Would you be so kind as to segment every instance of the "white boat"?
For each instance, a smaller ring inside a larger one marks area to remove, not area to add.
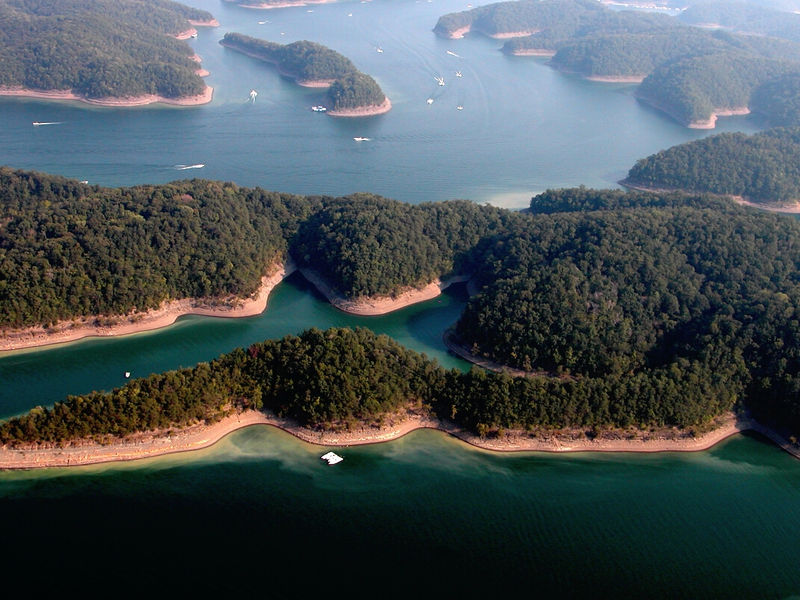
[[[321,459],[326,461],[330,465],[338,464],[339,462],[343,461],[343,457],[338,455],[333,452],[328,452],[320,457]]]
[[[434,76],[439,86],[443,86],[445,85],[443,77]]]
[[[197,38],[198,36],[198,34],[196,33],[194,33],[189,37],[193,38]]]
[[[261,25],[268,23],[270,22],[267,20],[263,20],[265,21],[259,21],[258,24]]]
[[[56,125],[61,124],[61,122],[32,122],[33,126],[37,126]]]
[[[434,101],[434,99],[432,98],[428,98],[426,101],[429,105],[433,103]]]
[[[179,170],[196,169],[203,168],[205,165],[201,163],[197,164],[189,165],[175,165],[175,169]]]
[[[446,53],[452,56],[459,57],[455,52],[448,50],[447,49]]]
[[[325,106],[321,105],[316,105],[318,106],[312,106],[311,109],[312,111],[319,112],[323,112],[327,111],[327,108]]]
[[[378,53],[382,53],[384,52],[382,48],[379,45],[376,49],[376,50]]]
[[[456,107],[458,111],[463,110],[463,106],[461,105],[459,105]]]
[[[130,372],[126,371],[125,374],[125,378],[129,378],[131,374]]]
[[[249,94],[249,95],[251,102],[255,102],[258,93],[256,90],[252,89],[251,90]]]
[[[460,71],[456,71],[455,73],[456,77],[460,77],[459,78],[463,77],[462,72]]]
[[[371,139],[367,137],[354,137],[353,140],[358,142],[365,141],[371,141]]]

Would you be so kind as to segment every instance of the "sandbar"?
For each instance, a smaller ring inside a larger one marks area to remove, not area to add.
[[[0,96],[11,96],[52,100],[77,101],[97,106],[112,107],[132,107],[158,103],[179,106],[192,106],[210,103],[213,97],[213,88],[207,85],[200,95],[177,98],[168,98],[152,94],[148,94],[134,97],[118,98],[89,98],[77,95],[70,90],[35,90],[27,88],[12,86],[0,86]]]
[[[378,296],[349,299],[335,292],[318,272],[307,267],[299,269],[303,276],[323,294],[334,307],[346,313],[363,316],[374,316],[381,315],[401,309],[416,303],[432,299],[440,295],[444,289],[455,283],[468,281],[469,276],[463,275],[451,277],[443,281],[438,278],[421,288],[409,288],[393,296],[378,297]]]
[[[197,315],[232,318],[254,316],[263,312],[266,308],[269,295],[273,288],[286,277],[296,270],[294,263],[289,259],[283,263],[274,266],[270,275],[263,277],[260,288],[255,295],[248,299],[230,298],[223,300],[216,300],[213,304],[207,300],[197,299],[183,299],[164,302],[160,308],[154,310],[113,317],[100,317],[94,316],[76,320],[63,322],[47,328],[39,326],[18,330],[0,332],[0,352],[37,347],[74,341],[89,337],[104,337],[125,335],[158,329],[171,325],[182,315]]]
[[[0,447],[0,469],[26,469],[76,466],[135,460],[207,448],[234,431],[256,425],[270,425],[281,429],[308,443],[324,446],[343,447],[392,441],[418,429],[434,429],[449,434],[477,448],[499,452],[686,452],[707,450],[728,437],[746,430],[754,430],[768,438],[795,457],[800,457],[798,446],[789,442],[773,431],[748,418],[740,418],[731,413],[722,416],[711,431],[701,435],[672,428],[655,431],[629,429],[600,432],[597,436],[587,437],[585,429],[565,430],[511,431],[492,437],[480,437],[450,422],[409,409],[405,412],[389,416],[384,426],[364,426],[344,431],[325,431],[303,427],[288,419],[279,418],[268,412],[250,410],[233,414],[212,425],[198,424],[186,428],[138,434],[100,444],[88,440],[63,446],[35,447]]]

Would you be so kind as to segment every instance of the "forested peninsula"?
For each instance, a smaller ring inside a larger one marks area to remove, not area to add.
[[[764,10],[770,14],[785,15],[781,29],[756,26],[759,21],[752,21],[760,35],[748,35],[725,30],[713,31],[687,25],[691,20],[643,12],[610,10],[591,0],[522,0],[518,2],[502,2],[442,16],[433,31],[446,37],[460,37],[468,31],[477,31],[495,37],[510,37],[503,47],[504,52],[517,55],[551,56],[550,64],[558,69],[600,81],[640,83],[636,91],[637,97],[691,128],[713,128],[718,116],[747,113],[756,109],[776,125],[789,125],[797,113],[792,111],[800,102],[797,81],[800,77],[800,19],[797,15]]]
[[[180,294],[249,294],[270,262],[291,255],[300,266],[313,269],[344,295],[390,294],[452,274],[469,275],[474,294],[448,338],[474,360],[512,366],[525,377],[482,371],[452,372],[367,331],[316,331],[239,350],[212,363],[131,382],[117,390],[75,398],[3,424],[0,435],[4,443],[56,442],[174,427],[262,408],[316,430],[345,430],[363,422],[376,423],[412,405],[417,413],[449,420],[483,437],[510,431],[590,430],[668,428],[703,431],[732,410],[744,411],[787,436],[800,432],[800,227],[796,219],[746,209],[714,196],[573,189],[547,192],[533,198],[529,210],[521,213],[460,201],[411,205],[363,194],[342,198],[293,196],[204,180],[114,190],[83,185],[66,179],[4,169],[0,239],[0,306],[5,327],[109,310],[120,315]]]
[[[0,94],[89,101],[97,104],[130,105],[161,101],[177,104],[197,104],[211,101],[211,91],[198,74],[199,67],[188,44],[176,38],[185,37],[195,31],[193,26],[217,24],[210,13],[166,0],[61,0],[55,3],[36,0],[6,0],[0,7]]]
[[[768,206],[796,206],[800,198],[800,127],[773,129],[751,135],[740,133],[725,133],[678,145],[640,160],[631,168],[626,179],[621,182],[625,185],[653,189],[666,189],[713,193],[740,197],[748,201]]]
[[[391,108],[391,104],[373,78],[359,71],[348,58],[318,43],[307,41],[300,41],[284,45],[236,33],[227,33],[220,42],[223,46],[250,56],[276,65],[281,73],[293,79],[300,85],[311,87],[326,87],[331,107],[326,113],[332,116],[366,116],[386,112]]]

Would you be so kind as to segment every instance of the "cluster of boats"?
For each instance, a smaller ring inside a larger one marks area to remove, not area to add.
[[[327,108],[325,106],[321,105],[311,106],[311,110],[317,112],[323,112],[327,111]]]

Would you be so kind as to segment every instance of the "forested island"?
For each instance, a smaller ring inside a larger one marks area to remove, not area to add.
[[[800,127],[773,129],[751,135],[740,133],[725,133],[675,146],[640,160],[631,169],[622,184],[655,189],[668,189],[736,196],[755,203],[772,206],[795,206],[800,198]]]
[[[411,205],[363,194],[343,198],[294,196],[203,180],[113,190],[87,186],[66,179],[4,169],[0,241],[0,306],[5,327],[63,318],[67,315],[143,309],[175,294],[249,294],[270,262],[291,255],[301,266],[314,269],[344,295],[388,294],[450,274],[468,274],[473,294],[448,339],[474,360],[513,367],[525,377],[482,371],[448,371],[389,340],[364,331],[314,331],[236,351],[208,364],[131,382],[117,390],[74,398],[1,425],[0,438],[7,444],[125,435],[136,431],[182,427],[203,419],[211,421],[242,411],[265,409],[316,430],[346,430],[360,423],[378,423],[412,404],[417,413],[450,421],[480,436],[497,436],[506,431],[553,431],[561,428],[610,429],[674,427],[702,432],[730,410],[744,410],[787,436],[800,431],[800,252],[800,224],[795,219],[749,210],[714,196],[573,189],[547,192],[533,198],[529,210],[521,213],[459,201]]]
[[[193,26],[217,24],[210,13],[167,0],[64,0],[55,3],[44,3],[37,0],[10,0],[0,4],[0,19],[4,23],[0,33],[0,94],[83,100],[99,104],[132,105],[161,101],[176,104],[197,104],[211,101],[211,92],[198,73],[199,68],[191,48],[176,37],[188,37],[194,30]]]
[[[602,81],[640,83],[636,91],[637,97],[668,114],[684,125],[695,128],[713,128],[718,115],[746,114],[756,109],[775,124],[788,125],[796,113],[791,111],[800,103],[796,81],[800,76],[800,21],[798,15],[763,9],[766,13],[786,16],[780,32],[766,27],[756,28],[760,35],[745,35],[722,30],[712,31],[687,25],[683,19],[644,12],[610,10],[595,2],[587,0],[522,0],[518,2],[502,2],[442,16],[433,31],[446,37],[459,37],[470,30],[497,37],[510,37],[502,49],[509,54],[551,56],[550,64],[563,71]]]
[[[331,107],[326,113],[333,116],[364,116],[386,112],[391,108],[391,104],[373,78],[359,71],[348,58],[318,43],[307,41],[299,41],[284,45],[229,31],[220,42],[225,47],[276,65],[281,73],[293,79],[300,85],[311,87],[326,87]]]

